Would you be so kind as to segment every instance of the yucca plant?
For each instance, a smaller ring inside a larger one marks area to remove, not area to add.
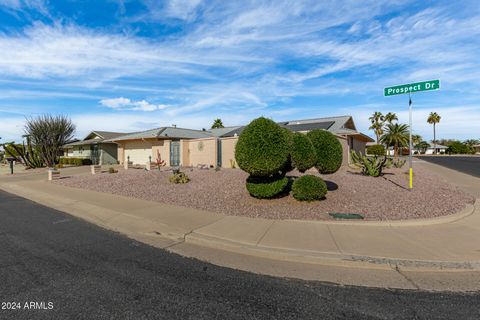
[[[352,164],[357,167],[361,169],[363,174],[368,176],[377,177],[381,176],[383,174],[383,170],[391,166],[391,160],[385,156],[365,156],[352,150],[351,155]]]
[[[27,139],[31,139],[31,143],[38,152],[39,156],[48,167],[54,167],[57,161],[62,146],[72,139],[75,131],[75,126],[68,117],[60,115],[56,116],[48,115],[43,115],[36,118],[28,119],[24,128]]]

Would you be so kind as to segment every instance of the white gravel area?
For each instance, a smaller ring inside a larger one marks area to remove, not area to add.
[[[290,195],[268,200],[261,200],[251,197],[246,190],[245,185],[246,173],[238,169],[207,170],[189,169],[184,170],[191,179],[190,183],[174,185],[168,181],[169,171],[120,170],[115,174],[105,173],[87,176],[75,176],[53,182],[63,185],[171,204],[195,208],[232,215],[278,219],[296,219],[319,220],[331,219],[329,212],[362,214],[367,220],[394,220],[436,217],[452,214],[464,208],[466,204],[475,202],[472,197],[434,173],[420,167],[415,169],[414,191],[406,190],[408,183],[408,169],[389,169],[385,176],[377,178],[363,176],[353,169],[342,169],[335,174],[321,176],[331,187],[337,185],[337,190],[330,190],[324,200],[309,203],[297,201]],[[291,172],[289,176],[299,176],[299,172]],[[312,170],[308,174],[319,174]]]

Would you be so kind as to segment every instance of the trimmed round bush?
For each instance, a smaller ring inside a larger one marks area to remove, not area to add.
[[[302,173],[311,168],[315,166],[317,159],[315,149],[311,141],[305,134],[299,133],[295,133],[292,135],[291,148],[291,156],[292,166],[298,169]]]
[[[281,193],[286,189],[289,183],[288,178],[283,176],[267,177],[259,177],[249,176],[246,183],[246,187],[248,191],[253,197],[267,199],[272,198]]]
[[[375,144],[377,145],[372,145],[367,147],[367,154],[377,156],[384,156],[386,152],[385,148],[384,146],[380,144]]]
[[[311,201],[320,200],[324,198],[327,193],[327,186],[325,182],[319,177],[311,175],[306,175],[298,178],[293,182],[292,189],[292,194],[295,199],[301,201]]]
[[[287,132],[272,120],[261,117],[254,120],[248,125],[244,129],[239,138],[235,150],[235,158],[238,165],[241,169],[253,176],[260,177],[268,177],[279,173],[284,167],[289,155],[289,136]]]
[[[325,130],[316,129],[307,133],[307,135],[310,139],[316,151],[317,159],[315,166],[321,174],[330,174],[336,172],[340,167],[342,163],[343,157],[343,151],[342,146],[336,136],[329,132]]]

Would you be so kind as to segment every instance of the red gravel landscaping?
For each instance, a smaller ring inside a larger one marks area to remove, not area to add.
[[[415,170],[415,189],[411,192],[405,188],[408,184],[408,176],[405,169],[389,169],[383,177],[375,178],[363,176],[353,169],[342,169],[335,174],[321,176],[327,181],[330,188],[338,186],[336,190],[329,191],[325,200],[308,203],[296,201],[291,195],[269,200],[261,200],[250,197],[245,187],[246,173],[238,169],[207,170],[191,169],[184,170],[191,180],[189,183],[176,185],[169,182],[170,171],[121,170],[115,174],[104,173],[90,176],[75,176],[54,182],[63,185],[171,204],[195,208],[232,215],[278,219],[295,219],[322,220],[331,219],[328,212],[361,214],[368,220],[394,220],[436,217],[452,214],[464,208],[466,204],[474,202],[474,198],[426,169],[420,167]],[[293,172],[290,176],[298,176],[301,174]],[[318,174],[312,170],[308,174]]]

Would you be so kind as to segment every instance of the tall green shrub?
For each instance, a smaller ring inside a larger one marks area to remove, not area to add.
[[[316,151],[311,141],[305,134],[299,133],[292,134],[290,153],[291,151],[291,158],[292,166],[298,169],[302,173],[311,168],[314,167],[317,162],[317,158]]]
[[[235,154],[235,158],[239,167],[251,175],[258,177],[268,177],[279,173],[288,160],[289,154],[289,137],[287,132],[272,120],[261,117],[252,121],[249,125],[247,125],[240,136],[236,145]]]
[[[321,174],[328,174],[336,172],[340,167],[342,163],[343,157],[343,151],[342,146],[336,136],[329,132],[325,130],[316,129],[307,133],[307,137],[311,140],[316,152],[317,160],[315,166]]]

